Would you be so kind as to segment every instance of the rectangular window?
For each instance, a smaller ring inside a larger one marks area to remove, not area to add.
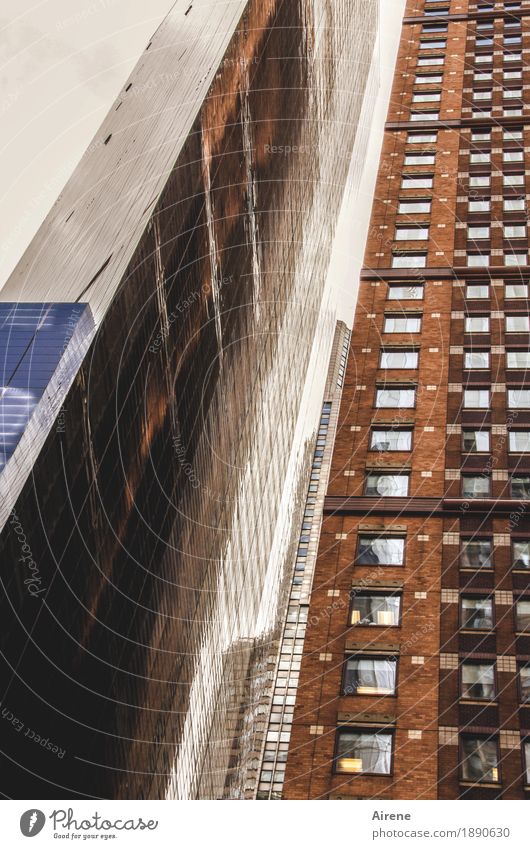
[[[419,240],[423,241],[428,239],[429,235],[429,227],[424,225],[406,225],[400,226],[399,224],[396,228],[395,239],[405,241]]]
[[[524,430],[511,430],[509,433],[509,450],[513,453],[530,453],[530,431]]]
[[[519,52],[506,52],[503,56],[503,63],[514,62],[522,62],[522,54]]]
[[[504,151],[503,156],[503,162],[507,163],[518,162],[524,162],[524,155],[523,151]]]
[[[446,47],[446,40],[421,40],[419,46],[419,50],[443,49],[447,48]]]
[[[490,235],[490,230],[489,226],[480,226],[474,225],[472,226],[468,226],[467,231],[467,236],[468,240],[474,240],[489,239]]]
[[[503,174],[503,185],[506,187],[515,187],[524,186],[525,182],[524,175],[520,174]]]
[[[343,683],[343,695],[395,695],[396,691],[397,667],[397,659],[393,657],[359,656],[348,657],[345,663]]]
[[[474,130],[471,133],[471,142],[486,141],[491,141],[491,130],[486,128],[482,129]],[[492,76],[489,73],[488,76]]]
[[[492,73],[490,72],[475,72],[473,78],[474,82],[491,81],[492,81],[493,77]]]
[[[358,542],[358,548],[356,562],[357,565],[384,565],[388,566],[399,565],[403,565],[404,561],[405,543],[405,538],[398,536],[377,536],[360,534]]]
[[[526,570],[530,569],[530,540],[518,539],[514,539],[512,542],[512,568],[518,570]]]
[[[462,540],[462,546],[460,563],[461,569],[470,569],[474,570],[485,569],[493,569],[492,558],[492,545],[491,540],[483,539],[474,539],[472,540]]]
[[[505,318],[506,332],[511,333],[528,333],[530,330],[530,317],[527,315],[516,315],[514,316],[506,316]]]
[[[504,35],[504,45],[519,45],[522,43],[522,39],[520,35]]]
[[[431,133],[409,133],[407,137],[407,144],[422,144],[437,143],[437,132],[433,132]]]
[[[441,84],[443,80],[443,76],[440,74],[418,74],[415,78],[414,85],[434,84]]]
[[[461,695],[463,699],[485,701],[491,701],[495,699],[495,665],[492,663],[464,663],[462,666],[462,686]]]
[[[521,599],[516,602],[515,608],[516,626],[517,633],[524,633],[530,631],[530,600]]]
[[[503,201],[503,207],[504,211],[525,211],[525,198],[505,198]]]
[[[389,387],[387,388],[377,388],[376,393],[376,408],[383,409],[393,408],[402,409],[412,409],[415,405],[415,387],[406,388]]]
[[[527,254],[520,252],[513,252],[509,253],[504,253],[504,262],[506,266],[524,266],[528,264],[527,259]]]
[[[491,54],[480,54],[475,56],[475,64],[491,64],[493,61],[493,55]]]
[[[352,603],[349,623],[353,626],[371,626],[400,627],[401,594],[388,591],[374,592],[368,592],[353,590],[352,595]]]
[[[492,90],[481,90],[473,92],[473,101],[480,101],[491,100],[492,94]]]
[[[417,63],[417,67],[436,66],[443,66],[445,61],[444,56],[431,56],[427,57],[419,57]]]
[[[423,300],[424,296],[424,288],[422,284],[398,285],[390,284],[388,290],[388,300]]]
[[[410,451],[412,447],[412,429],[408,428],[396,428],[391,430],[387,430],[379,428],[372,428],[371,435],[370,450],[382,452],[389,451]]]
[[[406,175],[402,177],[401,189],[413,189],[432,188],[433,184],[433,179],[432,175],[420,175],[414,176],[410,175]]]
[[[481,48],[487,46],[493,46],[494,42],[492,37],[477,37],[475,43],[477,48]]]
[[[506,355],[506,364],[508,369],[530,369],[530,351],[509,351]]]
[[[440,102],[441,100],[441,92],[431,92],[427,91],[425,92],[417,93],[413,93],[412,100],[413,104],[419,103]]]
[[[527,284],[508,284],[508,282],[505,286],[505,298],[510,299],[526,299],[528,296],[528,288]]]
[[[462,475],[462,496],[467,499],[482,498],[487,498],[490,494],[490,478],[485,475],[470,475]]]
[[[491,161],[491,154],[488,152],[472,152],[470,155],[470,164],[489,164]]]
[[[421,330],[421,316],[417,315],[385,315],[384,322],[383,333],[419,333]]]
[[[464,369],[489,369],[490,365],[490,355],[488,351],[466,351],[464,355]]]
[[[503,229],[503,234],[505,239],[520,238],[525,238],[527,234],[527,230],[525,225],[505,225]]]
[[[530,703],[530,666],[521,665],[519,668],[519,686],[521,703],[526,704]],[[530,761],[528,756],[529,752],[527,748],[527,755],[526,759],[527,769],[527,773],[530,766]],[[526,742],[526,747],[529,747],[530,743]],[[530,783],[529,779],[527,774],[527,783]]]
[[[490,432],[487,430],[483,430],[465,429],[463,432],[463,451],[470,453],[487,453],[490,449]]]
[[[489,285],[486,283],[482,283],[478,284],[468,284],[465,291],[466,299],[480,300],[489,298]]]
[[[503,73],[503,79],[506,80],[522,80],[522,73],[520,70],[508,71],[505,70]]]
[[[467,263],[468,267],[488,267],[490,263],[490,255],[487,253],[480,254],[467,254]]]
[[[469,212],[489,212],[491,207],[491,201],[488,199],[482,199],[480,200],[470,200],[468,204],[468,208]]]
[[[386,349],[381,351],[380,364],[380,368],[389,369],[418,369],[419,350],[410,349]]]
[[[422,24],[422,32],[427,33],[434,33],[439,34],[446,33],[448,29],[448,23],[429,23]]]
[[[335,762],[335,769],[336,773],[353,774],[380,775],[391,775],[392,753],[392,743],[393,735],[386,730],[354,729],[343,728],[338,731],[337,752]]]
[[[511,478],[511,497],[521,501],[530,499],[530,475],[522,474],[513,474]]]
[[[365,495],[369,497],[405,497],[408,495],[409,483],[409,473],[398,474],[390,472],[378,471],[371,471],[366,475]]]
[[[398,212],[399,214],[410,213],[414,214],[419,213],[430,213],[431,209],[431,200],[417,200],[399,201]]]
[[[503,132],[503,141],[523,141],[523,131],[518,129],[505,129]],[[504,72],[506,76],[509,73],[515,73],[519,74],[522,73],[518,71],[516,72]]]
[[[478,783],[499,783],[499,766],[498,745],[497,741],[484,737],[466,736],[462,740],[462,758],[461,769],[462,779],[467,782]]]
[[[439,121],[439,112],[430,110],[426,110],[424,111],[411,111],[409,119],[413,122],[426,121]]]
[[[435,165],[435,154],[427,153],[423,154],[417,153],[419,154],[405,154],[404,164],[405,166],[424,165]]]
[[[509,108],[505,106],[503,110],[503,117],[518,117],[523,115],[523,111],[521,107],[512,108],[512,107]]]
[[[489,389],[478,389],[464,389],[464,409],[488,409],[490,405],[490,393]]]
[[[461,597],[461,618],[462,628],[468,630],[490,631],[493,627],[493,603],[491,598],[485,597]]]
[[[530,409],[530,389],[516,388],[518,389],[508,389],[508,405],[509,409]]]
[[[503,92],[503,99],[520,99],[522,96],[522,89],[505,89]]]
[[[467,316],[465,319],[465,333],[489,333],[489,316]]]
[[[469,184],[471,188],[489,187],[491,179],[490,175],[477,175],[473,176],[470,176],[469,180]]]

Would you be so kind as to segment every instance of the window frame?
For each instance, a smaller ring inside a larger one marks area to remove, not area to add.
[[[467,658],[459,663],[459,701],[468,704],[473,703],[494,705],[498,703],[499,686],[497,664],[495,660],[484,659],[474,655],[472,659]],[[493,667],[493,689],[494,693],[493,698],[484,698],[465,696],[463,693],[464,688],[463,673],[465,666],[480,666],[489,665]]]
[[[485,733],[477,733],[463,732],[459,734],[459,782],[467,786],[478,787],[495,787],[502,786],[501,756],[499,736]],[[475,780],[465,777],[464,772],[464,762],[469,759],[464,756],[464,749],[463,742],[467,739],[482,740],[486,742],[495,743],[497,754],[497,780]]]
[[[399,660],[399,654],[395,653],[371,652],[368,648],[367,650],[355,652],[346,652],[343,664],[342,678],[341,683],[341,696],[346,698],[350,697],[375,698],[396,698],[398,694]],[[380,660],[388,662],[394,662],[395,666],[394,671],[394,689],[392,693],[369,693],[347,692],[346,682],[347,668],[348,661],[355,660]]]
[[[475,536],[468,537],[465,535],[460,537],[459,560],[459,571],[472,574],[494,571],[494,540],[491,535]],[[489,554],[490,565],[484,566],[479,565],[475,566],[469,565],[470,566],[464,565],[463,560],[465,545],[467,543],[482,543],[485,542],[489,542],[490,546],[490,556]]]
[[[490,595],[475,594],[469,591],[463,593],[459,599],[459,631],[466,634],[471,633],[484,633],[488,634],[496,632],[496,620],[495,597],[492,590]],[[492,624],[491,628],[477,628],[469,627],[464,624],[464,615],[463,601],[473,599],[484,601],[490,601],[491,605],[491,618]]]
[[[390,589],[362,587],[359,592],[355,591],[359,588],[353,587],[350,591],[350,599],[348,607],[348,613],[347,628],[379,628],[388,629],[401,628],[402,624],[403,608],[403,588]],[[352,615],[354,611],[354,604],[356,599],[366,597],[382,596],[388,598],[399,597],[399,611],[397,624],[390,625],[382,624],[376,622],[364,624],[361,620],[355,623],[352,622]]]
[[[379,725],[378,724],[363,726],[352,724],[346,724],[337,728],[335,736],[335,742],[333,758],[333,774],[338,775],[361,776],[367,776],[384,778],[393,777],[394,773],[395,727]],[[339,755],[339,740],[342,733],[348,733],[348,732],[360,735],[370,733],[376,734],[381,732],[390,737],[391,744],[390,767],[390,772],[386,773],[376,772],[350,772],[338,769]]]
[[[414,425],[401,425],[394,427],[388,428],[384,426],[373,422],[370,427],[369,432],[369,445],[368,449],[370,452],[381,453],[385,453],[372,446],[372,437],[375,432],[387,432],[390,428],[394,432],[405,432],[410,433],[410,448],[389,448],[385,449],[386,452],[391,453],[409,452],[413,451],[414,445]]]

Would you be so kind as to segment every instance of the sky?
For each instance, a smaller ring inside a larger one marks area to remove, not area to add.
[[[173,5],[172,0],[19,0],[0,9],[0,230],[0,290],[80,159],[154,31]],[[367,227],[379,154],[381,133],[387,106],[388,90],[394,63],[393,47],[396,43],[405,0],[380,0],[382,27],[380,59],[382,85],[374,107],[374,127],[368,153],[367,167],[360,194],[342,213],[343,234]],[[363,251],[357,247],[354,257],[346,250],[350,241],[346,234],[336,262],[340,289],[343,293],[340,317],[351,323],[356,291],[350,281],[358,275]]]

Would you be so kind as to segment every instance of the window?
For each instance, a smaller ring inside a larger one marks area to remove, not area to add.
[[[380,364],[380,368],[391,369],[414,369],[418,368],[418,362],[419,354],[418,350],[410,349],[385,349],[381,351]]]
[[[530,702],[530,666],[521,665],[519,668],[519,686],[521,703],[527,704],[526,703]],[[527,749],[527,770],[530,765],[530,761],[528,757],[529,753]],[[530,781],[527,776],[527,783],[530,783]],[[526,743],[527,748],[530,743]]]
[[[388,536],[384,537],[378,536],[361,534],[359,537],[356,565],[404,565],[405,538],[402,536]]]
[[[526,299],[528,296],[528,288],[527,284],[508,284],[508,282],[505,286],[505,297],[508,299],[516,299],[521,298]]]
[[[417,315],[396,314],[394,315],[386,315],[384,319],[384,324],[383,333],[419,333],[421,330],[421,316]]]
[[[428,239],[429,235],[429,227],[424,225],[399,225],[396,227],[395,238],[397,240],[409,241],[416,240],[420,240],[422,241]]]
[[[439,112],[428,110],[423,111],[411,111],[410,116],[410,121],[439,121]]]
[[[503,109],[503,117],[518,117],[523,115],[523,111],[521,107],[514,107],[516,108],[511,107],[509,108],[505,106]]]
[[[449,13],[449,7],[445,7],[441,8],[437,8],[430,10],[425,7],[424,14],[426,16],[439,16],[444,15]]]
[[[432,175],[420,175],[414,176],[410,175],[406,175],[402,177],[401,189],[411,189],[432,188],[433,184],[433,179]]]
[[[503,71],[503,80],[522,80],[522,71],[518,70],[510,71]]]
[[[422,24],[422,32],[427,33],[434,33],[439,34],[446,33],[448,29],[447,23],[429,23]]]
[[[375,626],[400,627],[401,594],[389,591],[369,592],[354,589],[352,593],[352,604],[349,623],[353,626]]]
[[[482,54],[475,56],[475,63],[478,64],[489,64],[493,62],[493,55],[491,54]]]
[[[424,74],[422,75],[417,75],[414,80],[415,85],[432,84],[441,84],[443,80],[443,76],[440,74]]]
[[[474,188],[479,187],[490,187],[490,175],[476,175],[474,176],[470,176],[469,183],[470,187]]]
[[[433,165],[435,162],[435,154],[426,153],[424,154],[408,154],[405,156],[404,163],[405,166],[423,165]]]
[[[503,92],[503,99],[520,99],[522,96],[522,89],[505,89]]]
[[[522,266],[527,265],[527,253],[518,252],[516,253],[504,253],[504,262],[506,266]]]
[[[530,475],[520,474],[513,474],[511,478],[511,497],[520,500],[530,500]]]
[[[491,701],[495,699],[495,667],[493,663],[465,663],[462,665],[461,696],[464,699],[486,701]]]
[[[466,351],[464,354],[464,369],[489,369],[490,363],[490,356],[488,351]]]
[[[468,267],[488,267],[490,260],[490,255],[487,253],[480,254],[467,254],[467,263]]]
[[[489,332],[489,316],[467,316],[465,319],[465,333],[485,333]]]
[[[524,155],[523,151],[504,151],[503,156],[503,162],[507,163],[512,162],[524,162]]]
[[[423,300],[424,294],[424,287],[420,284],[412,284],[404,286],[402,285],[394,285],[390,284],[388,291],[388,300]]]
[[[516,602],[515,610],[516,626],[516,630],[518,633],[522,633],[530,631],[530,600],[520,599]]]
[[[474,82],[490,81],[494,78],[491,72],[475,72],[473,78]]]
[[[490,478],[485,475],[475,475],[469,474],[462,476],[462,496],[467,499],[480,498],[487,498],[490,494]]]
[[[528,389],[516,388],[518,389],[508,389],[508,405],[509,409],[530,409],[530,390]]]
[[[423,92],[421,93],[413,93],[412,99],[412,103],[441,102],[441,92]]]
[[[473,101],[480,101],[491,100],[492,94],[492,90],[479,90],[473,92]]]
[[[420,200],[413,200],[401,201],[399,202],[398,211],[399,214],[408,213],[430,213],[431,209],[431,201],[422,199]]]
[[[470,200],[468,204],[468,208],[469,212],[490,212],[490,199],[481,199],[479,200]]]
[[[491,161],[491,154],[488,152],[472,152],[470,155],[470,164],[489,164]]]
[[[463,629],[472,630],[491,630],[493,627],[493,603],[491,598],[485,597],[462,597],[461,602],[461,621]]]
[[[513,453],[530,453],[530,431],[524,430],[511,430],[509,433],[509,450]]]
[[[383,452],[386,451],[410,451],[412,447],[412,429],[408,428],[394,428],[390,430],[386,430],[381,428],[373,428],[371,432],[370,450]]]
[[[335,762],[336,773],[378,775],[391,775],[392,751],[392,733],[385,729],[373,730],[367,728],[357,729],[342,728],[338,731],[337,752]]]
[[[475,46],[479,48],[487,46],[493,46],[493,38],[491,37],[477,37],[475,43],[477,45]]]
[[[490,394],[489,389],[465,389],[464,394],[463,405],[464,409],[488,409],[490,405]]]
[[[397,661],[395,657],[355,656],[347,659],[345,665],[343,683],[343,695],[396,695]]]
[[[436,143],[437,139],[437,135],[436,131],[431,133],[409,133],[407,137],[407,144],[420,144]]]
[[[506,353],[506,364],[508,369],[526,369],[530,368],[530,351],[511,351]]]
[[[491,540],[483,539],[474,539],[472,540],[463,540],[461,554],[460,563],[461,569],[470,569],[474,570],[481,569],[492,569],[492,545]]]
[[[515,316],[506,316],[505,320],[506,332],[513,333],[528,333],[530,330],[530,317],[527,315],[517,315]]]
[[[477,31],[482,32],[489,31],[493,31],[493,22],[491,21],[485,21],[477,23],[476,28]]]
[[[504,238],[525,238],[527,234],[526,225],[505,225],[503,229]]]
[[[422,268],[426,267],[427,259],[427,253],[405,253],[403,252],[398,255],[394,254],[392,257],[392,268]]]
[[[530,569],[530,540],[514,539],[512,542],[512,568],[518,570],[526,570]],[[528,669],[530,676],[530,666]],[[529,686],[530,684],[530,678],[529,680]]]
[[[505,198],[503,201],[503,207],[504,211],[525,211],[525,198]]]
[[[503,132],[503,141],[523,141],[523,131],[514,129],[512,130],[506,128]],[[519,74],[522,72],[505,72],[505,76],[509,73],[515,73]]]
[[[469,736],[465,735],[462,739],[462,754],[461,773],[463,781],[475,783],[499,783],[499,762],[497,741],[485,737]]]
[[[480,283],[478,284],[468,284],[465,291],[466,299],[473,300],[480,300],[489,298],[489,285],[486,283]]]
[[[488,430],[479,430],[467,429],[463,431],[463,451],[471,453],[485,453],[490,451],[490,434]]]
[[[468,226],[467,232],[467,236],[468,240],[472,240],[489,239],[490,235],[490,230],[489,226]]]
[[[381,471],[369,471],[366,477],[365,495],[369,497],[405,497],[408,495],[409,481],[409,473],[397,473]]]
[[[415,405],[415,387],[404,388],[391,387],[387,388],[377,388],[376,393],[376,408],[383,409],[391,408],[406,409],[412,409]]]
[[[419,48],[420,50],[441,49],[445,49],[446,45],[446,40],[432,40],[424,40],[420,41]]]
[[[518,45],[522,43],[522,39],[520,35],[504,35],[504,44],[507,45]]]
[[[486,128],[482,129],[473,130],[471,133],[471,142],[484,141],[491,141],[491,130]],[[492,76],[489,73],[488,76]]]
[[[436,66],[443,66],[445,61],[443,56],[431,56],[429,57],[418,57],[417,67]]]
[[[524,186],[524,175],[520,175],[516,174],[515,175],[509,174],[503,174],[503,185],[506,187]]]

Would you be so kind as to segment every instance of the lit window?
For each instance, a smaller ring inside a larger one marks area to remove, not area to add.
[[[344,728],[339,730],[338,734],[337,751],[335,763],[336,773],[378,775],[391,775],[392,751],[392,741],[393,735],[386,730],[372,730],[365,728],[359,730]]]
[[[470,154],[470,164],[489,164],[491,160],[491,154],[488,152],[475,152]]]
[[[471,499],[476,498],[487,498],[490,494],[490,477],[483,475],[462,475],[462,497]]]
[[[505,286],[505,297],[508,299],[526,299],[528,296],[528,288],[527,284],[508,284],[508,282]]]
[[[463,405],[464,409],[488,409],[490,404],[490,393],[488,389],[464,389]]]
[[[401,603],[401,594],[388,591],[368,592],[355,588],[352,592],[352,604],[350,614],[350,624],[354,626],[376,626],[399,627]]]
[[[468,204],[468,208],[469,212],[490,212],[490,199],[481,199],[479,200],[470,200]]]
[[[515,608],[516,630],[519,633],[524,633],[530,631],[530,600],[521,599],[516,602]]]
[[[520,174],[503,174],[503,182],[504,186],[508,187],[512,187],[523,186],[525,182],[524,175]]]
[[[503,162],[524,162],[524,155],[523,151],[505,151],[503,154]]]
[[[463,431],[463,451],[471,453],[485,453],[490,451],[490,434],[488,430],[479,430],[467,429]]]
[[[488,267],[490,262],[490,255],[485,253],[480,254],[467,254],[467,263],[468,267]]]
[[[372,471],[367,474],[366,478],[365,495],[371,497],[404,497],[408,495],[409,477],[409,473],[397,474],[382,471],[378,472]]]
[[[400,214],[408,213],[412,214],[421,213],[430,213],[431,209],[431,201],[423,199],[419,200],[411,200],[404,201],[399,201],[398,212]]]
[[[499,761],[497,741],[486,737],[464,736],[462,740],[462,779],[467,782],[478,783],[499,783]]]
[[[388,300],[423,300],[424,294],[424,287],[420,284],[412,284],[404,286],[402,285],[394,285],[390,284],[388,291]]]
[[[385,316],[383,332],[388,333],[419,333],[421,330],[421,316],[413,315],[403,315],[398,314]]]
[[[403,565],[404,561],[405,540],[404,537],[394,536],[381,537],[370,535],[360,535],[359,539],[356,563],[360,565]]]
[[[461,616],[462,628],[468,630],[491,630],[493,627],[493,603],[491,598],[483,597],[462,597],[461,602]]]
[[[512,568],[520,570],[521,569],[527,570],[530,569],[530,540],[513,540],[512,545]]]
[[[437,139],[437,132],[431,133],[409,133],[407,137],[407,144],[420,144],[436,143]]]
[[[407,241],[418,240],[422,241],[428,239],[429,235],[429,227],[424,225],[405,225],[396,227],[395,238],[397,240]]]
[[[418,369],[419,350],[409,349],[386,349],[381,351],[380,368],[389,369]]]
[[[462,569],[492,569],[492,545],[490,540],[463,540],[462,545],[460,564]]]
[[[469,184],[471,188],[484,187],[489,187],[491,180],[489,175],[476,175],[474,176],[470,176],[469,180]]]
[[[506,364],[508,369],[530,369],[530,351],[509,351],[506,355]]]
[[[376,393],[376,408],[385,409],[389,408],[410,409],[415,407],[415,388],[401,388],[391,387],[389,388],[377,388]]]
[[[397,659],[393,657],[355,656],[347,658],[345,665],[343,684],[343,695],[394,695],[396,690]]]
[[[524,266],[528,264],[527,255],[526,253],[521,253],[506,253],[504,256],[504,262],[506,266]]]
[[[389,451],[410,451],[412,447],[412,429],[401,428],[397,428],[389,430],[378,428],[373,428],[371,432],[370,450],[382,452]]]
[[[504,211],[525,211],[525,198],[505,198],[503,202],[503,207]]]
[[[401,189],[411,189],[432,188],[433,184],[433,179],[432,175],[415,175],[417,176],[407,175],[402,177]]]
[[[519,389],[508,389],[508,405],[509,409],[530,409],[530,389],[517,388]]]
[[[466,299],[489,299],[489,288],[488,284],[468,284],[466,287]]]
[[[495,667],[493,663],[464,663],[462,666],[462,688],[461,695],[463,699],[490,701],[495,698]]]
[[[401,255],[392,255],[392,268],[422,268],[426,267],[427,259],[426,253],[402,253]]]
[[[509,451],[515,453],[530,453],[530,431],[520,430],[517,431],[511,430],[509,434]]]
[[[435,162],[435,154],[419,154],[408,154],[405,156],[404,163],[405,166],[423,165],[433,165]]]
[[[503,230],[504,238],[510,239],[513,238],[525,238],[527,234],[526,225],[505,225]]]
[[[421,93],[414,93],[412,97],[412,103],[441,102],[441,92],[423,92]]]
[[[465,319],[465,333],[484,333],[489,332],[489,316],[467,316]]]
[[[466,351],[464,355],[464,369],[489,369],[490,365],[490,356],[488,351]]]
[[[468,240],[472,240],[489,239],[490,235],[490,230],[489,226],[468,226],[467,235]]]
[[[528,333],[530,330],[530,319],[528,315],[518,315],[516,316],[506,316],[505,320],[506,326],[506,332],[517,333],[521,332]]]

